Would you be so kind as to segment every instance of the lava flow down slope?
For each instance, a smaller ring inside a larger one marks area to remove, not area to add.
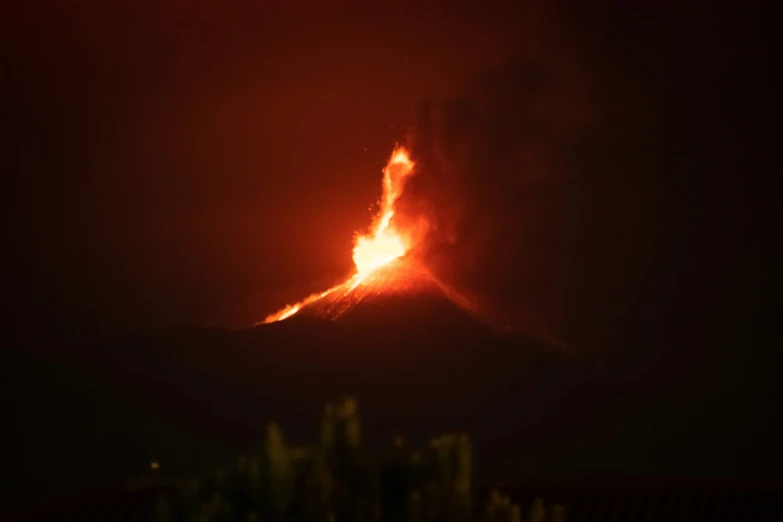
[[[455,292],[435,278],[425,266],[413,258],[404,256],[374,269],[356,284],[350,281],[333,289],[321,298],[303,307],[299,313],[300,316],[327,319],[345,324],[357,324],[363,321],[398,323],[397,319],[404,318],[405,322],[422,324],[475,323],[478,315],[471,311],[470,300]]]

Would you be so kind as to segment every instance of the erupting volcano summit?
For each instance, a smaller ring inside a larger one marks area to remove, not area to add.
[[[347,281],[324,292],[312,295],[297,303],[289,305],[264,319],[263,323],[269,323],[286,319],[297,313],[304,307],[335,293],[346,295],[352,292],[367,279],[369,275],[378,269],[405,255],[410,248],[412,239],[410,234],[395,229],[391,224],[395,203],[401,195],[406,181],[414,173],[414,165],[404,148],[399,147],[394,150],[383,172],[383,192],[380,210],[370,234],[357,236],[353,252],[353,259],[357,272]]]
[[[379,213],[369,234],[357,236],[353,252],[353,260],[357,271],[348,280],[325,291],[311,295],[297,303],[291,304],[265,318],[261,323],[270,323],[284,320],[303,310],[309,315],[332,320],[343,317],[359,303],[377,302],[379,296],[417,295],[422,296],[437,296],[451,302],[461,309],[478,314],[467,298],[442,283],[421,263],[407,255],[414,240],[414,230],[399,230],[392,222],[395,212],[395,204],[402,194],[407,180],[414,174],[415,165],[404,148],[397,147],[383,170],[383,191]]]

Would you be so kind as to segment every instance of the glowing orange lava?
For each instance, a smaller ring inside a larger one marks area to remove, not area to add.
[[[391,220],[394,215],[394,205],[402,194],[405,183],[413,172],[414,165],[404,148],[399,147],[394,150],[383,172],[383,195],[380,203],[381,207],[370,234],[357,236],[353,252],[353,259],[357,272],[347,281],[324,292],[311,295],[299,302],[288,306],[266,317],[262,323],[269,323],[284,320],[297,313],[301,308],[322,298],[341,288],[347,288],[347,293],[354,289],[374,270],[404,255],[410,249],[410,238],[391,227]]]

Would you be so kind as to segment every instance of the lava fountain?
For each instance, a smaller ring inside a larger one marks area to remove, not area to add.
[[[357,272],[345,282],[323,292],[311,295],[297,303],[288,305],[284,308],[266,317],[261,323],[269,323],[284,320],[297,313],[301,308],[341,289],[345,292],[351,292],[373,271],[403,256],[410,248],[411,236],[395,229],[390,223],[394,214],[394,205],[401,195],[406,181],[413,174],[414,165],[404,148],[398,147],[393,152],[383,171],[383,190],[379,213],[375,219],[370,233],[366,235],[357,235],[353,251],[353,259]]]

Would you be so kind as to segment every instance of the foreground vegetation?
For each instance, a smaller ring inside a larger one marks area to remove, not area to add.
[[[175,496],[160,500],[157,518],[162,522],[223,522],[280,521],[323,522],[560,522],[566,520],[563,506],[545,506],[539,499],[525,512],[496,490],[478,506],[472,488],[472,454],[470,441],[466,435],[447,435],[432,439],[429,447],[419,451],[407,448],[402,438],[396,439],[388,455],[379,461],[369,461],[361,451],[361,429],[355,400],[348,399],[327,407],[323,419],[320,445],[310,448],[288,447],[279,426],[270,423],[263,444],[249,455],[239,458],[235,470],[179,482]]]

